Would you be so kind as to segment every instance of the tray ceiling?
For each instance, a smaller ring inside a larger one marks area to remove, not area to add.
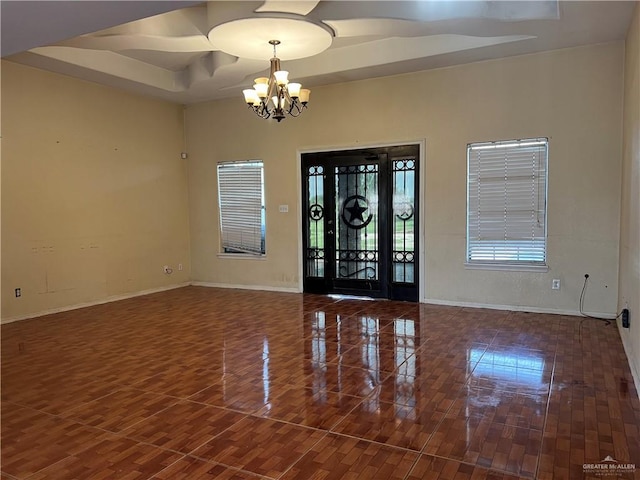
[[[588,1],[584,2],[544,1],[286,1],[269,0],[256,2],[240,1],[185,2],[173,1],[86,1],[2,2],[2,56],[9,60],[185,104],[240,95],[240,90],[253,84],[253,78],[267,74],[272,51],[268,39],[279,39],[278,54],[291,77],[306,87],[397,74],[501,57],[624,39],[636,2]]]

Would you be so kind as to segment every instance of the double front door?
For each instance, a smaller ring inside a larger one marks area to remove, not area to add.
[[[418,269],[417,265],[418,239],[418,169],[419,145],[396,146],[347,151],[311,153],[302,155],[304,248],[304,291],[311,293],[333,293],[418,301]]]

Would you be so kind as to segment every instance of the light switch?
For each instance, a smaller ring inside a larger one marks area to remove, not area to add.
[[[279,212],[282,213],[288,213],[288,205],[279,205]]]

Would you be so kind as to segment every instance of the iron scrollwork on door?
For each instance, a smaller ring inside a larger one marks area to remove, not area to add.
[[[369,280],[375,279],[377,275],[376,268],[368,264],[373,264],[377,265],[378,257],[378,252],[369,250],[342,250],[338,252],[338,258],[340,262],[347,262],[350,264],[362,265],[364,263],[366,266],[350,272],[348,266],[344,264],[340,265],[338,273],[341,278],[365,278]]]
[[[309,215],[310,219],[314,221],[318,221],[322,219],[324,215],[324,208],[320,205],[316,203],[316,204],[311,205],[309,208]]]
[[[339,273],[340,278],[345,278],[358,277],[359,279],[360,274],[364,272],[367,279],[372,280],[376,279],[376,269],[372,267],[365,267],[350,273],[348,272],[348,268],[345,266],[340,266]]]
[[[395,207],[396,212],[395,217],[405,222],[409,220],[413,217],[414,213],[414,208],[412,204],[408,202],[403,202]]]
[[[341,210],[341,217],[343,221],[349,228],[356,229],[361,229],[366,227],[371,221],[374,215],[369,210],[369,202],[363,195],[351,195],[343,202]],[[365,212],[369,212],[367,217],[365,220]]]

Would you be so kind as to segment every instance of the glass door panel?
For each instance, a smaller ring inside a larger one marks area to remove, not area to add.
[[[338,278],[369,281],[379,280],[378,253],[379,244],[378,179],[379,167],[375,164],[366,164],[362,165],[334,166],[335,182],[335,207],[336,229],[335,271]]]
[[[415,202],[416,197],[415,192],[416,179],[415,175],[416,161],[414,157],[394,159],[392,168],[393,184],[392,212],[393,216],[392,221],[392,282],[411,284],[415,282]]]
[[[306,268],[307,275],[311,277],[318,277],[323,278],[325,274],[325,253],[324,204],[324,167],[320,165],[311,165],[307,171],[308,202],[307,214],[308,222],[306,234],[307,241]]]

